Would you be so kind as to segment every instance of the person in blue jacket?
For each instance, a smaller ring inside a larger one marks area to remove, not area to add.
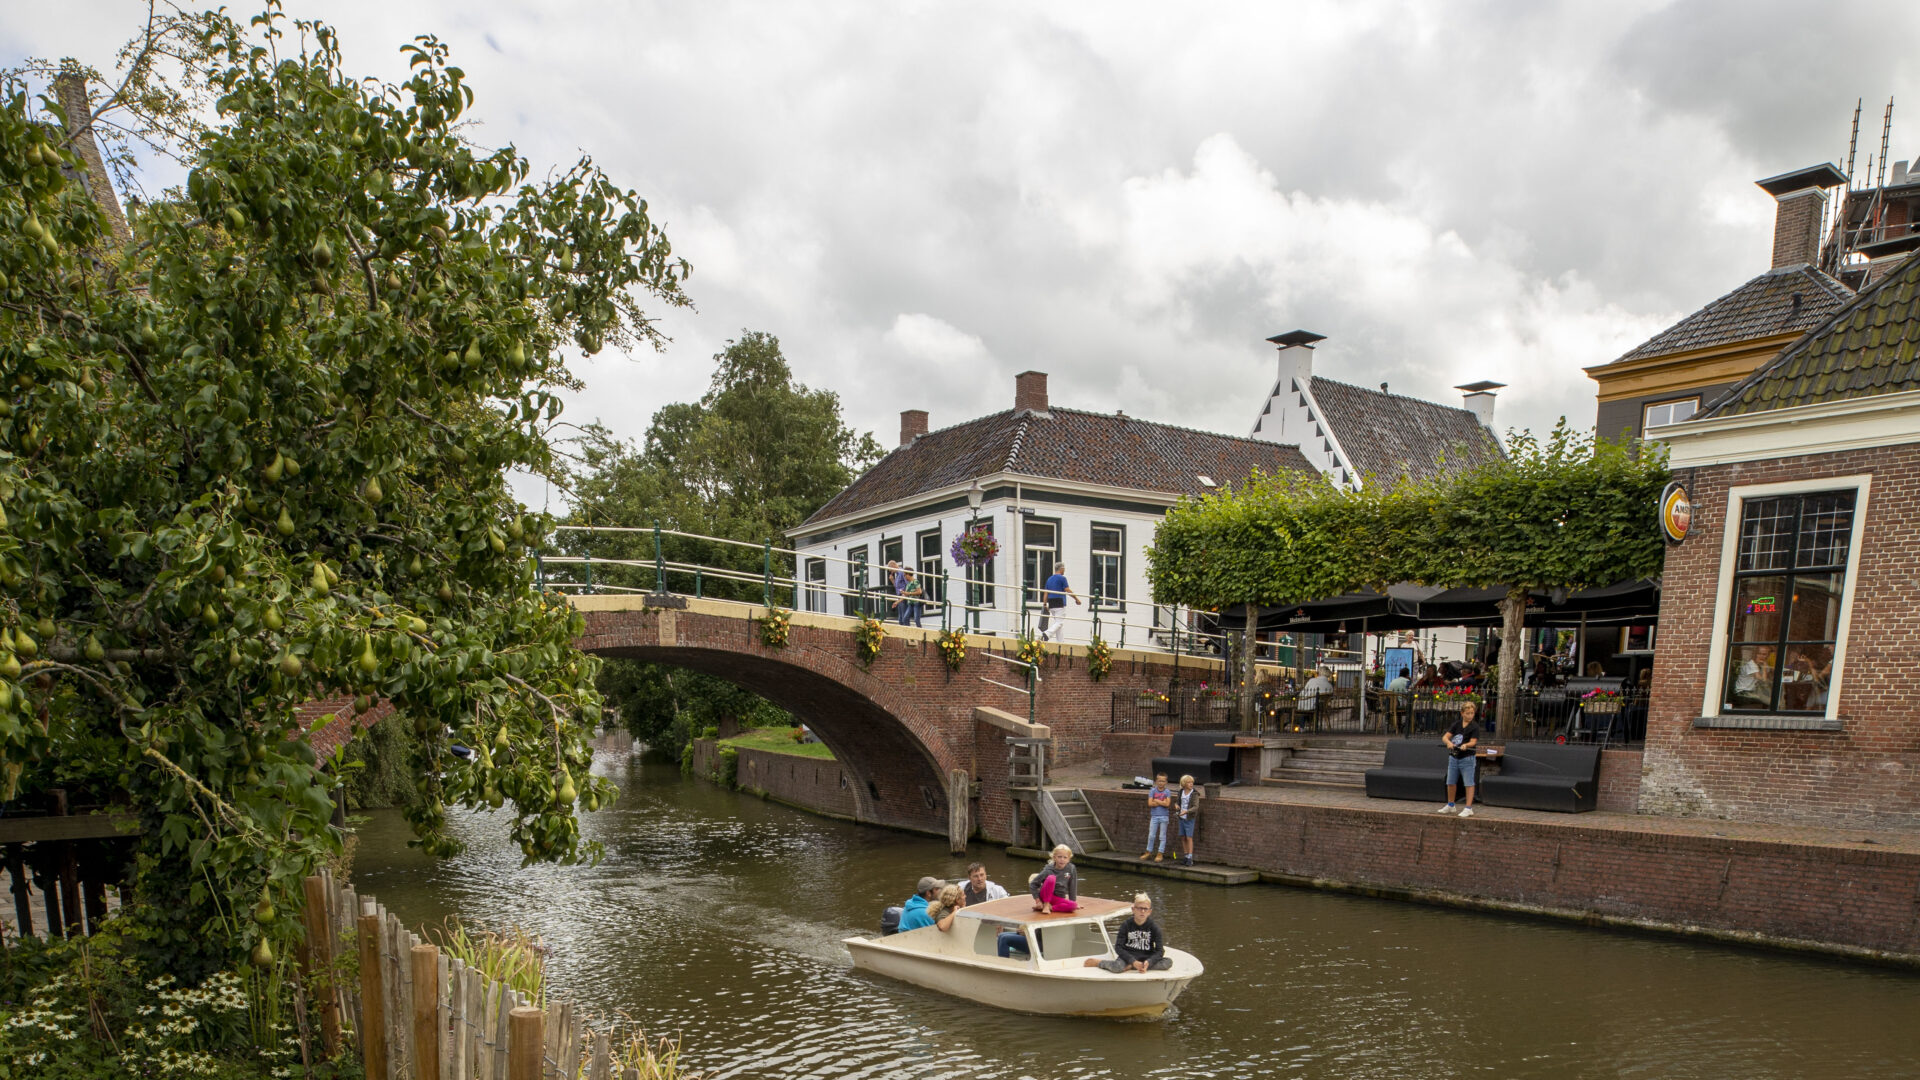
[[[929,902],[938,896],[945,883],[939,879],[928,876],[920,879],[917,885],[916,894],[902,905],[902,913],[898,928],[900,933],[935,925],[928,911]]]

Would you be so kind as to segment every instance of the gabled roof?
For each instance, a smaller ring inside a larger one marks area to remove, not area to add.
[[[1915,253],[1832,315],[1829,319],[1730,391],[1706,416],[1738,415],[1920,389],[1920,253]]]
[[[1312,468],[1296,446],[1198,431],[1119,415],[1053,408],[1045,412],[1009,410],[919,436],[909,444],[898,447],[809,517],[808,523],[841,517],[1004,471],[1044,479],[1149,491],[1173,496],[1200,495],[1211,491],[1199,478],[1204,475],[1220,486],[1240,482],[1257,469],[1270,474],[1288,470],[1312,473]]]
[[[1809,264],[1770,269],[1699,309],[1617,359],[1617,363],[1694,350],[1790,332],[1802,332],[1820,323],[1853,297],[1852,291],[1840,282]]]
[[[1311,395],[1356,474],[1391,483],[1405,477],[1419,480],[1459,472],[1504,455],[1494,435],[1472,411],[1378,390],[1365,389],[1314,375],[1310,387]]]

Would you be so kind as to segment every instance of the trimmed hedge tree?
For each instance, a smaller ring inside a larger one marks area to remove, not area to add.
[[[1446,588],[1504,586],[1499,731],[1509,735],[1520,673],[1525,597],[1532,589],[1594,587],[1656,574],[1664,556],[1655,518],[1658,495],[1670,476],[1658,446],[1631,447],[1573,432],[1564,419],[1544,442],[1525,432],[1511,436],[1506,457],[1443,480],[1348,492],[1321,478],[1261,477],[1238,489],[1184,502],[1168,514],[1149,553],[1149,577],[1156,601],[1210,609],[1247,605],[1283,606],[1406,581]]]

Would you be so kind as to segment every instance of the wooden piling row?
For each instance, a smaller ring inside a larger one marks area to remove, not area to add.
[[[548,1002],[544,1008],[421,940],[374,900],[319,874],[304,882],[306,941],[300,956],[321,1018],[321,1033],[329,1054],[342,1052],[350,1036],[357,1041],[367,1080],[638,1080],[636,1070],[616,1071],[612,1041],[607,1032],[590,1029],[569,1003]],[[333,977],[346,971],[349,959],[357,964],[358,976]]]

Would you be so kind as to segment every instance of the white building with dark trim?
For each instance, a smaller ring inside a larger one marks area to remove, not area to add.
[[[1311,375],[1311,342],[1293,346],[1279,339],[1282,375],[1250,437],[1217,434],[1132,417],[1060,407],[1050,400],[1046,373],[1031,371],[1016,375],[1013,408],[933,431],[923,409],[902,411],[900,445],[788,534],[799,555],[803,609],[851,615],[861,607],[882,615],[893,607],[883,566],[893,560],[918,573],[926,594],[925,626],[939,627],[946,598],[948,624],[993,634],[1029,633],[1039,614],[1039,587],[1060,566],[1086,604],[1069,607],[1065,641],[1086,642],[1096,629],[1108,643],[1139,643],[1144,635],[1165,635],[1173,614],[1153,604],[1146,577],[1146,553],[1166,512],[1179,502],[1261,474],[1316,471],[1353,486],[1375,477],[1463,467],[1500,452],[1490,427],[1491,391],[1478,412],[1355,387]],[[963,570],[950,559],[954,539],[972,526],[992,531],[1000,550],[990,562]]]

